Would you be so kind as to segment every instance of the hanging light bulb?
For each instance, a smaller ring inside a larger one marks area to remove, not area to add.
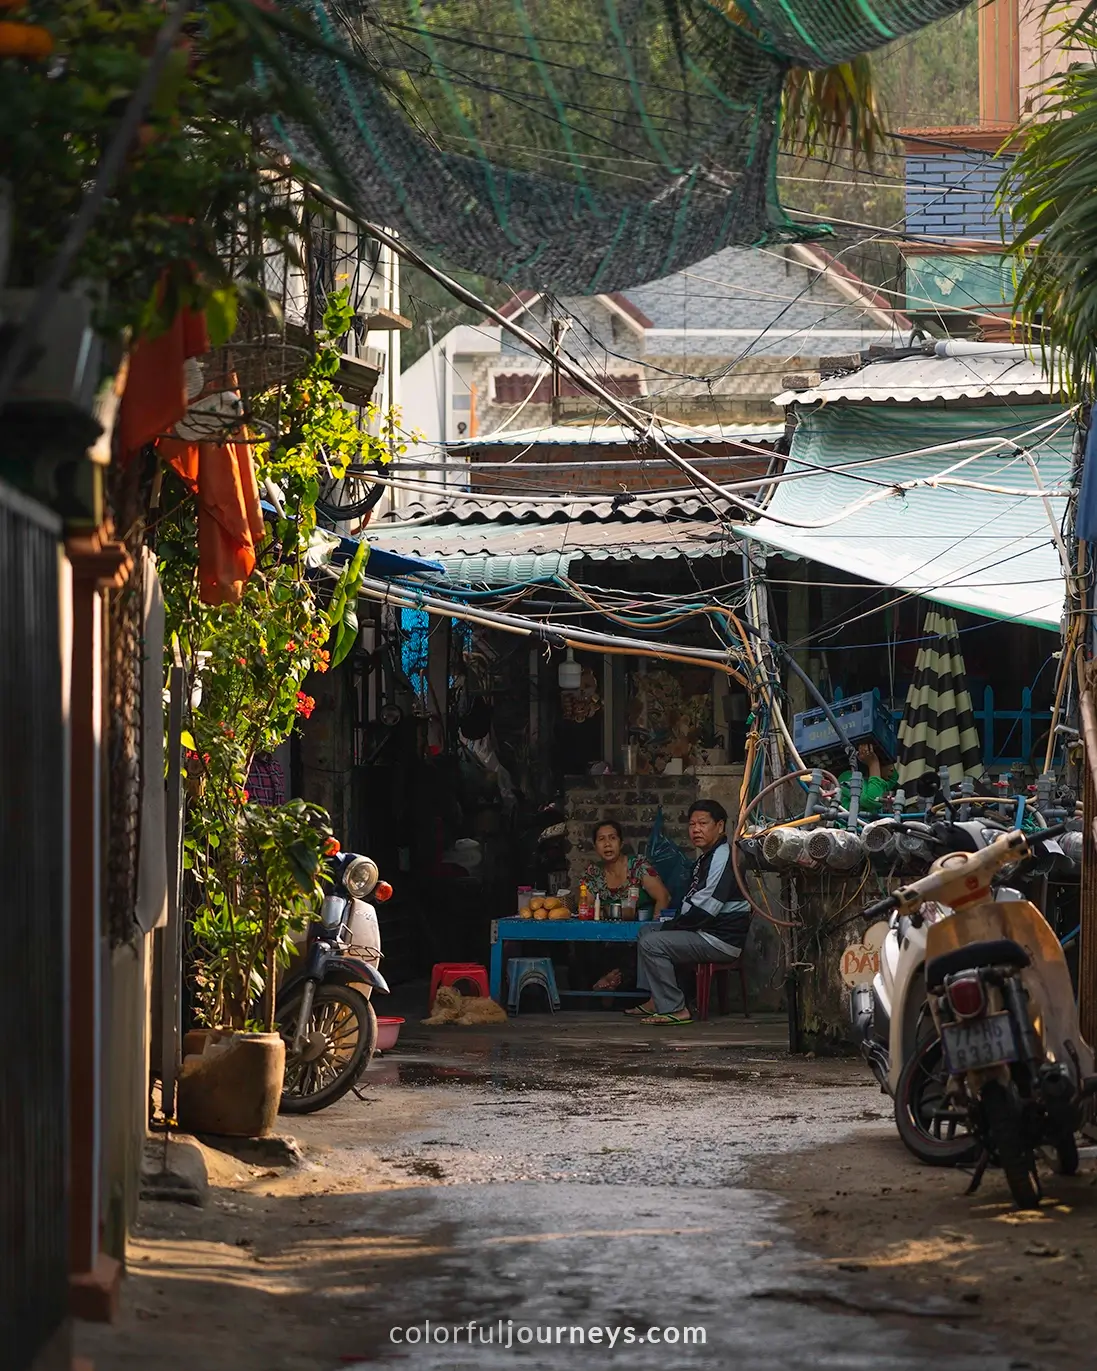
[[[561,662],[558,668],[558,683],[561,690],[570,691],[575,691],[580,689],[582,682],[582,667],[575,659],[573,650],[569,647],[566,652],[565,660]]]

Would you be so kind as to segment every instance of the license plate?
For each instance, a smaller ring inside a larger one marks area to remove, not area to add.
[[[942,1040],[950,1072],[955,1074],[1017,1059],[1017,1053],[1011,1021],[1008,1013],[999,1013],[961,1023],[942,1025]]]

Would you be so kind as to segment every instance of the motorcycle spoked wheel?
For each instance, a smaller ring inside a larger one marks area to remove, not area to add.
[[[377,1047],[378,1029],[375,1011],[369,1001],[356,990],[336,983],[317,987],[307,1030],[310,1042],[300,1057],[293,1054],[291,1044],[296,1032],[301,995],[292,998],[281,1012],[279,1028],[286,1045],[286,1066],[280,1113],[305,1114],[325,1108],[341,1098],[354,1087],[368,1066]]]
[[[904,1067],[897,1085],[895,1104],[895,1119],[900,1138],[911,1153],[926,1165],[951,1167],[973,1163],[981,1152],[979,1141],[968,1131],[957,1132],[957,1120],[944,1120],[932,1117],[946,1102],[945,1088],[948,1078],[939,1037],[928,1037],[922,1041]]]
[[[1003,1170],[1016,1207],[1020,1209],[1035,1209],[1039,1207],[1040,1191],[1033,1148],[1026,1138],[1020,1102],[1014,1087],[1005,1087],[1000,1081],[990,1080],[983,1086],[979,1104],[987,1134],[989,1150]]]

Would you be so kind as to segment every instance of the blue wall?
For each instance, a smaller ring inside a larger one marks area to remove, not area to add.
[[[907,231],[941,237],[968,237],[997,240],[1002,237],[1002,222],[994,209],[998,182],[1012,158],[988,153],[939,151],[927,148],[925,152],[907,156],[905,202]]]

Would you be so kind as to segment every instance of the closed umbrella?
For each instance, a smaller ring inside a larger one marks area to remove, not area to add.
[[[983,773],[980,743],[955,618],[933,609],[926,616],[922,634],[929,640],[919,650],[899,729],[899,785],[906,789],[915,785],[923,776],[936,776],[947,766],[950,784],[959,784],[965,776],[980,777]]]

